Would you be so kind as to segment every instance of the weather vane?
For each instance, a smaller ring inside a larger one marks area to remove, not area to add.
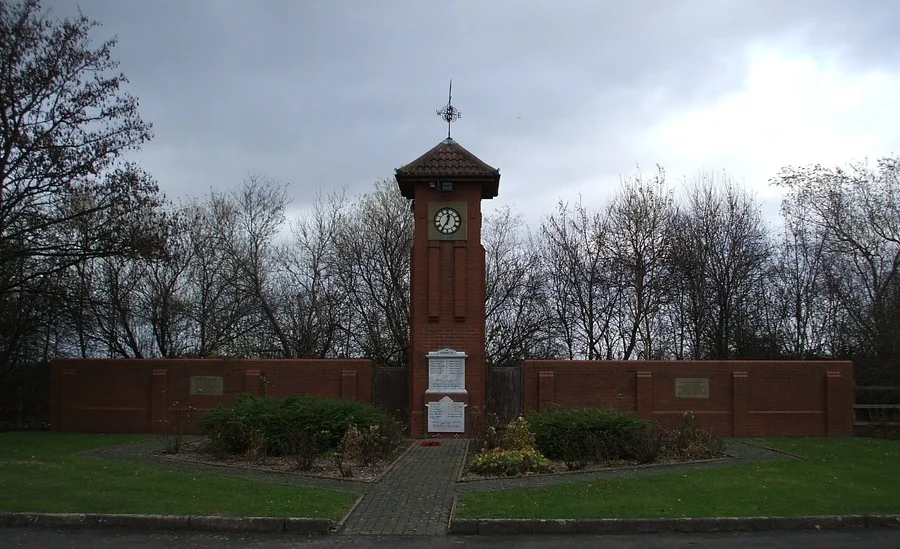
[[[451,136],[450,129],[452,123],[461,118],[462,113],[452,105],[452,78],[450,81],[450,86],[448,94],[448,102],[446,106],[436,111],[437,115],[447,122],[448,126],[448,140]]]

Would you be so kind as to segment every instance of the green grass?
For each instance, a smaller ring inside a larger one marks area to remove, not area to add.
[[[330,490],[294,487],[169,470],[159,467],[73,455],[78,452],[140,439],[140,436],[48,433],[44,432],[0,433],[0,511],[200,515],[340,518],[356,500],[354,495]]]
[[[796,516],[808,515],[900,513],[900,441],[856,438],[841,439],[761,439],[753,442],[803,457],[803,461],[791,461],[731,467],[686,473],[675,473],[632,479],[612,479],[535,488],[470,493],[460,498],[455,515],[460,518],[525,518],[532,519],[717,517],[722,516]]]

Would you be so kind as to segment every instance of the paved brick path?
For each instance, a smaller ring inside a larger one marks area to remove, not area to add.
[[[455,481],[465,458],[467,444],[465,440],[443,440],[441,446],[416,446],[403,457],[381,483],[374,486],[363,498],[344,523],[342,533],[357,534],[407,535],[412,534],[445,534],[453,498]]]

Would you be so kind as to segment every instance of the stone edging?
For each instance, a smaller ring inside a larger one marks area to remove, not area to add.
[[[342,517],[337,523],[333,523],[331,528],[331,532],[340,532],[347,520],[360,504],[365,496],[360,495],[355,501],[351,507],[346,511]]]
[[[451,517],[448,527],[448,535],[485,535],[590,534],[709,533],[801,530],[831,530],[861,528],[900,528],[900,515],[849,515],[843,516],[682,518],[678,519],[570,519],[548,520],[508,519],[456,519]],[[140,530],[317,535],[327,535],[337,528],[331,519],[265,517],[244,517],[58,513],[19,513],[1,512],[0,526],[15,527]]]
[[[829,530],[859,528],[900,528],[900,515],[850,515],[846,516],[751,517],[693,518],[667,519],[571,519],[549,520],[507,519],[450,519],[448,534],[459,535],[470,535],[605,534],[684,533],[704,533],[809,530]]]
[[[462,461],[460,465],[455,478],[455,482],[458,483],[463,482],[463,477],[466,470],[466,466],[468,462],[468,457],[471,443],[471,439],[467,439]],[[454,499],[454,506],[455,504],[455,497]]]
[[[248,533],[283,533],[305,535],[329,535],[335,523],[328,519],[269,517],[182,516],[170,515],[57,513],[22,513],[0,512],[0,527],[21,527],[99,529],[178,531]]]

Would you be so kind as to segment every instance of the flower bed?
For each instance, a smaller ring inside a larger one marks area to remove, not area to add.
[[[473,479],[497,476],[514,476],[636,466],[720,458],[724,456],[724,441],[699,427],[692,412],[684,413],[682,425],[674,429],[666,429],[631,413],[612,410],[588,409],[560,409],[521,417],[504,427],[486,425],[477,430],[471,447],[463,479]]]

